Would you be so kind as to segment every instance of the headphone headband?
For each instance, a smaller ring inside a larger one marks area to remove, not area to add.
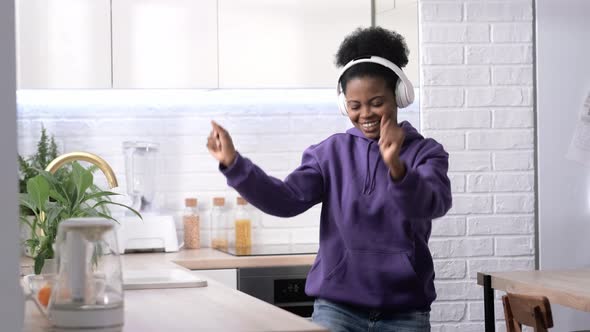
[[[397,75],[399,79],[395,88],[397,106],[400,108],[406,107],[412,103],[414,99],[414,90],[413,86],[401,68],[396,65],[392,62],[384,58],[377,56],[368,56],[364,57],[361,57],[354,59],[346,64],[341,70],[338,77],[337,92],[340,101],[339,106],[342,111],[342,107],[347,105],[341,105],[343,97],[340,96],[344,94],[342,93],[340,81],[344,73],[351,67],[360,63],[375,63],[390,69]]]

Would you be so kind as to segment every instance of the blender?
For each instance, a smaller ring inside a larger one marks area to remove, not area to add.
[[[168,252],[178,251],[179,247],[173,215],[164,214],[160,212],[155,201],[156,193],[156,181],[158,177],[157,167],[159,144],[154,142],[140,141],[127,141],[122,144],[125,157],[126,181],[127,193],[132,200],[131,206],[142,215],[142,219],[130,214],[122,218],[117,234],[122,253],[129,252],[161,251]]]
[[[157,155],[159,148],[159,144],[151,142],[142,142],[128,141],[123,143],[123,148],[125,157],[126,173],[126,182],[127,192],[133,201],[131,206],[137,211],[141,213],[152,212],[153,202],[155,194],[156,182],[155,178],[157,171]]]

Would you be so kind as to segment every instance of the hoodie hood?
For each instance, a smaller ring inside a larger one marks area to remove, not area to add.
[[[364,183],[363,194],[368,195],[374,191],[376,183],[376,174],[379,163],[382,162],[380,152],[371,154],[371,150],[375,148],[379,152],[378,142],[378,138],[376,139],[367,138],[361,130],[355,127],[354,127],[346,131],[347,134],[360,138],[367,142],[366,151],[366,170]],[[402,152],[413,140],[423,139],[423,137],[408,121],[403,121],[398,125],[404,130],[405,136],[402,148]]]

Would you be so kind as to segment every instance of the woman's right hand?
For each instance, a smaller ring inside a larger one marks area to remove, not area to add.
[[[208,138],[207,143],[207,147],[212,156],[218,160],[224,167],[228,167],[232,165],[236,157],[236,153],[231,137],[227,131],[222,127],[214,121],[212,121],[212,130]]]

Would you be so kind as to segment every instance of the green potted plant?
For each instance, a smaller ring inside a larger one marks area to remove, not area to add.
[[[36,153],[26,158],[18,154],[19,172],[19,193],[25,193],[26,191],[27,181],[37,175],[40,170],[44,170],[50,162],[56,158],[60,154],[53,135],[49,137],[44,126],[42,126],[40,138],[37,144],[37,149]],[[66,176],[67,169],[61,169],[56,173],[58,178],[62,178]],[[29,211],[28,213],[32,215]]]
[[[94,217],[98,216],[117,221],[110,215],[109,205],[117,205],[128,209],[140,217],[139,213],[130,207],[120,203],[112,202],[111,197],[119,194],[98,189],[94,184],[94,178],[91,169],[86,169],[76,162],[72,162],[71,167],[65,176],[59,177],[52,173],[41,170],[26,182],[26,192],[20,194],[20,201],[21,211],[30,211],[33,215],[29,218],[25,213],[21,213],[20,221],[30,229],[30,237],[24,242],[34,260],[34,270],[36,274],[40,273],[46,259],[52,259],[54,255],[54,244],[59,223],[65,219],[79,217]]]
[[[37,148],[35,153],[27,157],[18,154],[19,176],[19,193],[23,194],[27,192],[27,183],[30,179],[39,174],[39,171],[44,170],[52,160],[54,160],[60,154],[54,136],[49,137],[46,128],[42,126],[39,140],[36,146]],[[31,238],[30,228],[25,227],[26,223],[21,223],[20,239],[23,241]],[[31,223],[34,217],[33,211],[21,205],[20,212],[22,218],[28,218]],[[62,180],[66,177],[69,170],[65,167],[56,171],[56,177]],[[28,246],[23,246],[24,255],[32,256],[33,254]]]

